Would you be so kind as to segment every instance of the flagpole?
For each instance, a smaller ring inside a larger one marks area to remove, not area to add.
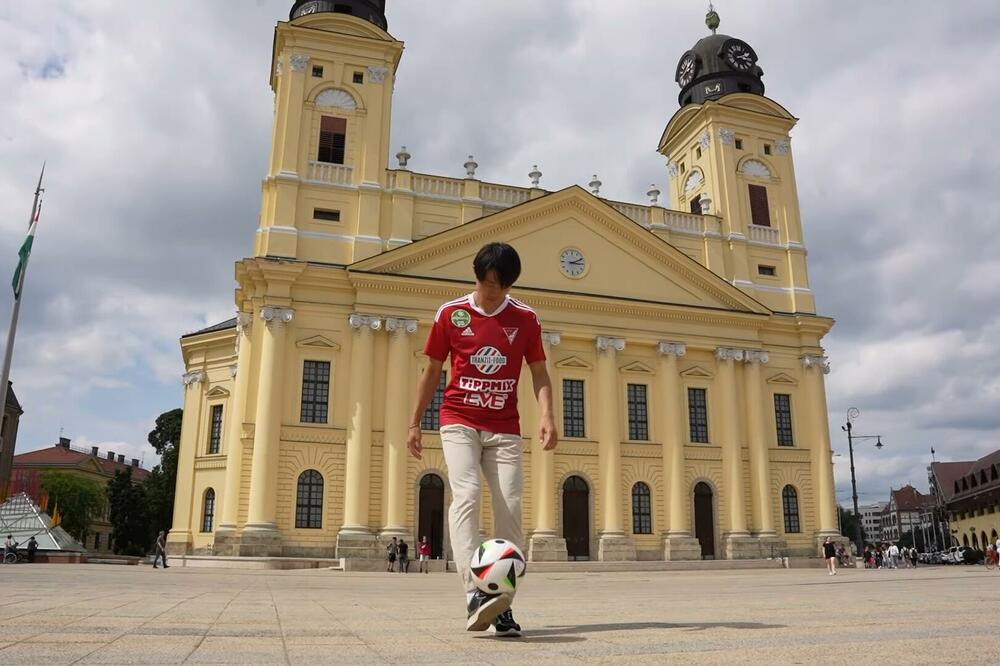
[[[30,256],[30,252],[25,259],[19,275],[7,338],[0,382],[0,388],[3,392],[2,404],[5,412],[8,393],[8,385],[17,326],[27,266]],[[44,176],[45,164],[43,164],[34,196],[34,200],[31,214],[29,220],[29,228],[35,220],[39,205],[40,197],[43,191],[42,182]],[[0,429],[0,449],[2,449],[3,441],[3,433]],[[7,480],[0,480],[1,483]]]

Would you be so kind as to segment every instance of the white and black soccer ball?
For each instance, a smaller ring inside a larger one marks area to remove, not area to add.
[[[517,586],[517,579],[524,575],[526,567],[524,555],[516,545],[504,539],[492,539],[482,543],[473,554],[470,564],[475,583],[480,590],[489,594],[515,594]]]

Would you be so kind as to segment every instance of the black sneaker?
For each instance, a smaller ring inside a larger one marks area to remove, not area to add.
[[[489,628],[500,614],[509,609],[511,602],[511,598],[503,594],[490,595],[477,590],[468,604],[468,614],[467,631],[484,631]]]
[[[512,612],[509,608],[497,617],[493,624],[493,634],[497,637],[523,637],[520,625],[513,618]]]

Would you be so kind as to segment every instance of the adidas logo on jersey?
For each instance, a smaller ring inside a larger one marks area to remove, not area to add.
[[[475,335],[471,327],[466,327],[463,331],[461,335],[461,336],[466,337],[474,336]]]

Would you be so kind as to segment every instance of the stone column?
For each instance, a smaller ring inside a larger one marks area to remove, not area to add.
[[[597,358],[597,390],[599,410],[598,457],[603,525],[599,533],[599,550],[598,557],[600,561],[635,560],[634,545],[623,530],[621,474],[621,436],[619,417],[621,403],[618,386],[617,352],[625,350],[625,339],[604,336],[596,338]]]
[[[728,514],[728,529],[723,532],[726,559],[738,559],[751,556],[747,551],[757,545],[750,537],[746,522],[741,437],[739,418],[737,409],[738,397],[735,362],[743,360],[743,350],[719,347],[716,351],[718,399],[712,402],[720,411],[718,432],[722,450],[723,482],[723,496],[727,502]],[[759,554],[754,547],[753,557]]]
[[[803,368],[804,396],[808,411],[808,436],[810,444],[812,476],[817,512],[816,518],[818,527],[814,537],[819,547],[827,536],[839,537],[837,526],[837,512],[832,461],[832,453],[829,434],[824,375],[829,373],[829,364],[827,358],[821,355],[806,355],[800,358]]]
[[[383,327],[380,317],[352,314],[349,318],[349,324],[353,332],[351,355],[349,398],[349,421],[347,431],[345,473],[344,523],[338,535],[337,544],[337,557],[372,558],[379,556],[378,546],[369,525],[370,456],[372,409],[372,372],[374,353],[374,333]]]
[[[688,508],[690,492],[685,481],[685,458],[684,453],[685,429],[683,388],[678,367],[678,359],[686,354],[686,344],[663,341],[658,344],[659,365],[656,379],[658,388],[659,404],[662,410],[663,438],[662,453],[666,525],[662,533],[664,560],[701,560],[700,543],[692,536]]]
[[[181,555],[190,553],[193,540],[193,531],[196,527],[198,518],[193,512],[194,482],[194,464],[198,442],[198,430],[201,413],[205,402],[204,389],[206,378],[205,372],[198,370],[184,374],[182,380],[185,386],[178,466],[172,526],[167,537],[167,549],[170,554]]]
[[[260,319],[266,324],[262,335],[260,370],[256,408],[248,519],[241,535],[240,554],[252,556],[281,556],[281,536],[276,524],[277,477],[280,449],[284,363],[284,346],[286,326],[293,320],[294,311],[289,308],[266,306],[260,309]]]
[[[390,540],[394,536],[405,539],[415,547],[416,543],[406,528],[407,460],[406,440],[408,431],[409,387],[412,381],[410,369],[412,355],[411,351],[410,336],[417,332],[418,322],[412,319],[386,318],[385,325],[389,337],[385,392],[385,420],[383,450],[385,473],[384,491],[386,496],[386,513],[381,534],[382,540]]]
[[[246,397],[249,383],[251,352],[250,340],[252,331],[253,314],[240,312],[237,317],[236,347],[237,363],[232,369],[234,384],[228,405],[228,424],[225,436],[226,462],[225,482],[222,491],[222,503],[221,520],[215,531],[214,555],[233,555],[237,553],[235,540],[237,527],[242,474],[243,448],[242,439]]]
[[[761,366],[769,361],[769,352],[757,350],[746,350],[744,354],[745,366],[744,370],[747,431],[750,453],[751,501],[751,532],[760,542],[761,554],[766,557],[782,551],[785,545],[784,541],[779,539],[774,524],[774,498],[771,486],[771,480],[766,413],[767,405],[764,399],[764,387],[761,374]]]
[[[559,536],[556,529],[556,507],[555,498],[557,493],[554,466],[555,451],[544,451],[539,437],[535,431],[531,439],[532,451],[533,500],[535,509],[534,530],[531,535],[529,545],[529,560],[534,561],[567,561],[566,540]],[[561,332],[543,332],[542,337],[545,350],[547,372],[554,382],[555,373],[553,349],[561,343]],[[537,421],[528,425],[537,431]],[[556,394],[553,384],[553,399]],[[530,394],[534,395],[533,386]],[[540,413],[535,409],[534,414]]]

